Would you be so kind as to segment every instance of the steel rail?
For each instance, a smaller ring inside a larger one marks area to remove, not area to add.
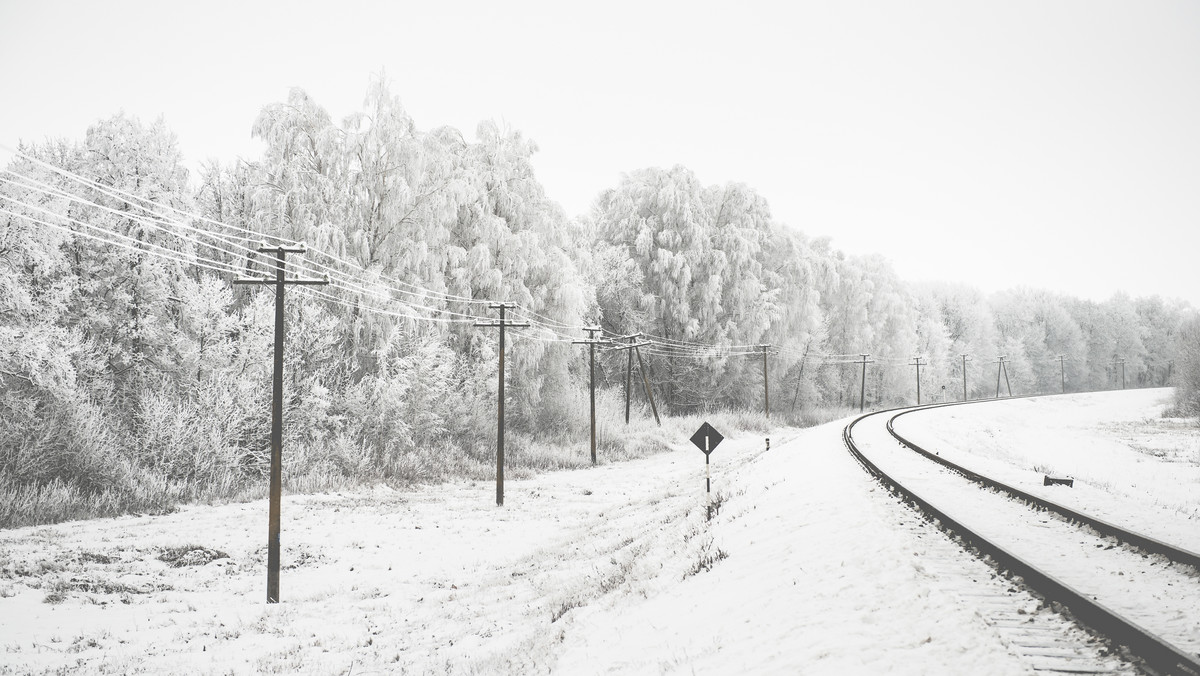
[[[936,507],[887,474],[862,453],[852,436],[854,426],[865,418],[904,409],[891,409],[858,416],[843,429],[843,441],[854,458],[887,489],[915,507],[920,514],[965,544],[968,551],[973,547],[980,558],[991,558],[999,568],[1013,578],[1022,578],[1025,585],[1050,601],[1059,604],[1072,614],[1079,622],[1127,649],[1157,673],[1186,676],[1200,676],[1200,659],[1181,650],[1140,626],[992,542]]]
[[[932,408],[980,402],[954,402],[900,412],[889,419],[886,426],[890,435],[906,447],[978,484],[1006,493],[1013,497],[1026,502],[1038,508],[1055,513],[1067,519],[1090,527],[1103,535],[1112,537],[1150,553],[1161,555],[1173,561],[1191,566],[1200,571],[1200,554],[1133,531],[1029,493],[968,469],[927,450],[896,432],[893,423],[902,416]]]

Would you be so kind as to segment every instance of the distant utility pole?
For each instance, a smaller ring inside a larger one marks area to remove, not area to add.
[[[509,327],[515,328],[530,327],[529,323],[516,323],[506,320],[505,315],[506,309],[515,307],[514,304],[501,302],[489,304],[489,309],[499,309],[499,320],[491,322],[477,322],[473,325],[477,327],[499,328],[499,346],[497,428],[498,432],[497,437],[496,501],[498,506],[502,506],[504,493],[503,485],[504,479],[504,410],[505,394],[504,390],[505,382],[505,329]]]
[[[862,375],[860,385],[860,413],[864,411],[865,395],[865,381],[866,365],[870,363],[874,363],[873,360],[869,361],[867,360],[868,354],[861,354],[861,360],[853,363],[860,363],[862,366]]]
[[[769,419],[770,412],[769,401],[768,370],[767,357],[769,352],[770,344],[761,344],[757,347],[762,351],[762,359],[764,383],[764,409],[765,417]]]
[[[1119,364],[1121,368],[1121,390],[1125,389],[1126,384],[1125,377],[1125,367],[1126,359],[1122,357],[1122,358],[1115,359],[1112,363],[1114,366]]]
[[[595,339],[595,334],[602,329],[598,327],[588,327],[584,329],[588,334],[588,340],[572,341],[572,344],[585,344],[589,346],[589,392],[590,414],[590,440],[591,460],[593,465],[597,464],[596,437],[595,381],[595,348],[597,344],[607,344],[608,341]]]
[[[917,404],[919,407],[921,404],[920,375],[920,369],[922,365],[928,365],[926,364],[922,364],[923,357],[919,356],[915,356],[910,364],[916,366],[916,382]]]
[[[1057,358],[1060,363],[1060,373],[1061,393],[1065,394],[1065,367],[1064,363],[1065,357],[1059,354]]]
[[[1005,355],[998,356],[998,367],[996,391],[996,398],[998,399],[1000,395],[1000,382],[1001,372],[1003,374],[1009,397],[1012,397],[1011,387],[1006,367],[1006,361],[1007,359]]]
[[[800,362],[800,366],[796,381],[796,385],[794,393],[793,400],[791,407],[792,412],[794,412],[802,379],[803,372],[806,362],[807,355],[812,341],[810,339],[806,346]]]
[[[967,361],[968,355],[964,353],[960,355],[962,359],[963,388],[963,402],[967,401],[968,396],[967,387]]]
[[[269,246],[264,241],[257,251],[261,253],[273,253],[275,257],[275,278],[257,277],[239,277],[234,279],[233,285],[275,285],[275,331],[272,408],[271,451],[270,462],[267,603],[279,603],[280,552],[282,436],[285,317],[284,287],[288,285],[325,285],[329,283],[329,279],[286,279],[285,274],[285,257],[287,253],[306,254],[306,247],[303,243],[299,247]]]

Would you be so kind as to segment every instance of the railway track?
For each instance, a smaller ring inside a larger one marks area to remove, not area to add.
[[[846,447],[871,475],[968,548],[1045,599],[1067,611],[1078,622],[1153,673],[1200,676],[1200,556],[1024,492],[950,462],[902,437],[893,427],[895,418],[932,407],[877,412],[856,418],[842,431]],[[1048,636],[1040,636],[1021,618],[1001,618],[996,625],[1018,651],[1035,658],[1038,671],[1073,673],[1110,673],[1113,669]]]

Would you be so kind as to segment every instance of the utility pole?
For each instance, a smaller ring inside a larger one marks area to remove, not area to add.
[[[768,372],[767,358],[770,346],[770,344],[760,344],[759,347],[762,352],[763,373],[764,381],[764,409],[765,417],[769,419],[770,412],[769,401]]]
[[[637,357],[640,372],[642,376],[646,394],[650,404],[657,425],[661,427],[661,422],[657,410],[650,385],[648,379],[648,374],[640,353],[640,345],[634,344],[633,349]]]
[[[794,412],[802,379],[803,372],[806,362],[807,355],[812,341],[810,339],[806,346],[803,354],[801,360],[794,393],[793,400],[791,407],[791,411]]]
[[[860,387],[860,413],[864,411],[865,395],[865,381],[866,365],[870,363],[874,363],[873,360],[869,361],[867,360],[868,354],[861,354],[861,361],[851,363],[861,363],[862,367],[862,375]]]
[[[1060,363],[1060,371],[1061,393],[1065,394],[1065,368],[1064,363],[1065,357],[1059,354],[1057,358]]]
[[[646,393],[657,423],[661,425],[640,352],[639,347],[650,345],[650,341],[636,342],[642,334],[638,333],[611,339],[615,340],[630,340],[630,344],[611,347],[606,351],[628,351],[625,393],[625,420],[628,425],[630,418],[631,386],[632,362],[636,351],[639,367],[641,372]],[[610,345],[613,341],[608,341]]]
[[[916,366],[916,382],[917,404],[919,407],[921,404],[920,375],[920,369],[923,364],[922,363],[923,357],[919,356],[915,356],[910,364]]]
[[[590,414],[590,440],[591,460],[593,465],[597,464],[596,437],[595,383],[595,348],[597,344],[607,344],[608,341],[595,339],[595,334],[602,329],[598,327],[588,327],[584,329],[588,334],[588,340],[572,341],[572,344],[585,344],[589,346],[589,392]]]
[[[960,355],[962,359],[963,387],[963,402],[967,401],[968,396],[967,387],[967,359],[968,355],[964,353]]]
[[[504,458],[504,409],[505,395],[504,391],[505,379],[505,331],[506,327],[518,328],[529,327],[529,323],[516,323],[506,320],[505,315],[506,309],[515,307],[514,304],[501,302],[489,304],[489,309],[499,309],[499,320],[495,322],[476,322],[473,326],[480,327],[499,328],[499,365],[498,369],[497,446],[496,499],[498,507],[503,505]]]
[[[1011,387],[1006,368],[1006,362],[1007,358],[1004,354],[998,357],[998,367],[996,391],[996,398],[998,399],[1000,395],[1000,378],[1002,372],[1005,381],[1009,397],[1012,397]]]
[[[633,353],[632,349],[627,351],[627,367],[625,383],[625,422],[627,426],[630,421],[631,387],[631,378]]]
[[[258,249],[259,253],[273,253],[275,257],[275,278],[259,277],[239,277],[234,279],[233,285],[275,285],[275,332],[272,403],[271,453],[270,460],[267,596],[267,603],[279,603],[281,503],[283,388],[285,318],[284,288],[288,285],[325,285],[329,283],[328,278],[322,279],[285,278],[285,258],[287,253],[306,254],[306,247],[303,243],[299,247],[269,246],[264,241]]]

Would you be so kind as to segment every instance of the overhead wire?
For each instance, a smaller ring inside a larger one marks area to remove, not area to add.
[[[44,214],[48,217],[62,219],[85,230],[82,231],[17,212],[0,208],[0,212],[13,216],[137,253],[150,255],[187,266],[192,265],[218,273],[239,275],[244,271],[237,265],[212,259],[196,254],[189,255],[153,242],[143,240],[52,211],[43,207],[0,193],[0,198],[24,208]],[[414,306],[377,293],[359,285],[353,286],[330,280],[330,287],[348,291],[358,292],[396,302],[406,309],[417,308],[453,316],[448,317],[428,316],[380,308],[369,304],[349,302],[325,291],[310,289],[313,294],[331,303],[351,309],[416,321],[429,321],[445,323],[466,323],[476,321],[481,317],[425,306]],[[552,333],[554,337],[535,336],[539,339],[555,342],[568,342],[573,338],[547,328],[538,328]],[[225,252],[229,251],[189,237],[180,237],[186,241]],[[105,208],[82,199],[83,204]],[[124,217],[130,215],[114,212]],[[179,235],[165,230],[169,235]],[[66,196],[78,200],[77,196]]]
[[[16,212],[0,207],[0,212],[15,217],[24,219],[28,221],[121,248],[140,254],[144,254],[173,261],[186,266],[195,266],[222,273],[228,273],[228,269],[203,261],[189,260],[180,256],[166,255],[156,249],[162,249],[169,252],[176,253],[169,249],[131,238],[125,238],[137,243],[138,245],[130,244],[117,240],[110,239],[86,232],[76,230],[64,225],[52,223],[38,218]],[[82,223],[66,217],[56,216],[74,222],[80,226],[120,237],[120,234]]]
[[[173,237],[240,259],[259,254],[254,262],[268,269],[278,269],[278,262],[237,240],[255,238],[299,246],[294,240],[225,223],[167,204],[162,204],[86,178],[0,143],[18,156],[44,167],[55,173],[141,211],[146,215],[116,210],[9,169],[2,170],[18,178],[20,182],[0,176],[0,181],[29,190],[103,210],[160,230]],[[406,301],[393,297],[393,293],[441,303],[486,304],[492,301],[436,291],[383,275],[319,249],[304,247],[311,253],[328,261],[374,275],[389,283],[373,285],[344,270],[312,260],[289,261],[292,271],[326,275],[332,288],[381,299],[411,311],[423,311],[442,316],[426,316],[379,308],[366,303],[353,303],[325,291],[310,289],[315,295],[337,305],[417,321],[464,323],[480,320],[480,316]],[[222,273],[240,274],[243,270],[238,266],[204,257],[194,252],[189,260],[179,252],[64,216],[0,193],[8,201],[121,240],[117,241],[6,210],[0,211],[51,227],[59,228],[94,240]],[[652,344],[646,348],[648,353],[665,356],[704,358],[762,355],[760,344],[726,345],[677,339],[642,333]],[[547,335],[526,334],[550,342],[569,342],[575,338],[563,331],[583,330],[589,327],[560,321],[536,311],[524,304],[517,304],[514,315]],[[180,221],[166,218],[154,209],[164,210],[241,234],[234,235],[202,229]],[[859,354],[823,355],[810,353],[801,357],[812,363],[858,363],[848,359]],[[774,352],[796,357],[796,349],[782,348]],[[190,232],[214,241],[205,241],[172,229]],[[884,358],[877,361],[899,361],[899,358]]]
[[[234,246],[250,254],[260,255],[264,253],[237,243],[226,243],[222,246],[198,239],[192,236],[172,231],[168,226],[173,226],[207,235],[212,234],[178,222],[147,218],[116,210],[87,200],[75,195],[52,190],[42,190],[44,194],[61,197],[89,206],[98,208],[159,230],[172,236],[192,243],[198,246],[205,247],[240,258],[244,255],[227,247]],[[341,272],[338,277],[330,279],[330,285],[343,290],[383,298],[397,302],[404,302],[392,298],[379,290],[368,287]],[[479,319],[476,315],[461,313],[452,310],[405,302],[406,307],[417,308],[431,312],[448,314],[473,319]],[[0,193],[0,197],[25,207],[55,216],[59,215],[38,206]],[[294,271],[313,273],[312,269],[306,269],[303,263],[293,260],[290,267]],[[279,270],[278,261],[263,255],[265,268]],[[245,271],[228,263],[228,271],[238,275]],[[23,185],[4,178],[0,175],[0,182],[7,182],[11,185]],[[391,291],[416,295],[401,289],[389,289]]]
[[[2,144],[0,146],[27,160],[31,161],[75,182],[90,186],[111,197],[153,214],[146,204],[173,211],[178,214],[203,222],[245,233],[256,237],[273,239],[294,246],[299,246],[301,242],[282,237],[260,233],[242,227],[229,224],[172,206],[158,203],[111,186],[106,186]],[[492,301],[476,299],[442,292],[437,292],[400,280],[386,278],[390,282],[418,290],[406,292],[427,294],[448,301],[476,304],[485,304]],[[369,272],[366,268],[318,249],[314,249],[315,254],[347,266],[357,268],[363,272]],[[341,272],[336,269],[314,261],[306,263],[314,268],[308,271],[319,275],[321,270],[328,272]]]

